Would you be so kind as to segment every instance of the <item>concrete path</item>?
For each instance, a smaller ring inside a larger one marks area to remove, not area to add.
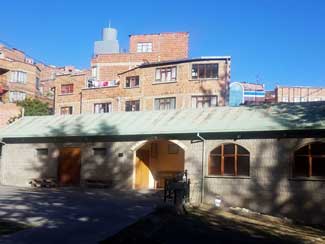
[[[49,243],[96,243],[119,231],[128,225],[138,220],[139,218],[152,212],[156,205],[161,201],[155,192],[117,191],[102,189],[93,189],[71,188],[46,189],[16,188],[12,187],[0,186],[0,219],[9,219],[38,226],[6,236],[0,237],[0,243],[4,244],[19,243],[40,243],[44,244]]]

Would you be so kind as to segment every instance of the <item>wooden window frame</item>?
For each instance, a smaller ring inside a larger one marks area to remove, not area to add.
[[[209,106],[208,107],[217,107],[218,105],[218,96],[216,95],[195,95],[191,97],[193,98],[191,99],[195,99],[195,108],[198,108],[198,100],[202,99],[201,100],[202,104],[205,104],[203,103],[208,102]],[[216,100],[216,105],[214,105],[212,106],[212,98],[215,98]],[[202,107],[204,107],[203,105]],[[193,100],[192,101],[193,103]]]
[[[313,162],[313,158],[325,158],[325,153],[323,154],[312,154],[312,145],[315,144],[319,143],[324,145],[325,147],[325,142],[312,142],[295,150],[293,158],[293,163],[291,169],[291,174],[292,178],[314,178],[312,177],[321,178],[325,178],[325,176],[314,176],[312,170]],[[308,159],[308,165],[307,176],[296,176],[295,173],[295,163],[297,155],[299,157],[309,158]],[[303,149],[301,148],[308,147],[308,154],[296,154],[297,151]]]
[[[127,112],[140,111],[140,100],[129,100],[131,101],[126,101],[125,104],[125,111]],[[138,110],[134,110],[130,109],[132,110],[127,110],[128,106],[132,106],[131,107],[133,106],[138,107]],[[139,104],[136,104],[137,103]]]
[[[74,90],[74,84],[72,83],[68,84],[61,84],[61,95],[68,95],[73,94]]]
[[[220,154],[216,153],[210,153],[208,165],[208,175],[213,176],[222,176],[241,177],[249,177],[250,175],[250,155],[249,151],[245,148],[237,144],[231,143],[224,143],[226,144],[221,144],[221,145],[217,147],[212,150],[213,151],[218,148],[221,147],[221,152]],[[249,161],[249,164],[248,175],[238,175],[238,158],[241,157],[248,157]],[[215,156],[216,156],[221,158],[220,163],[220,174],[214,174],[210,173],[210,172],[211,157]],[[234,159],[234,175],[230,175],[224,174],[225,162],[225,157],[233,157]],[[224,151],[224,146],[227,145],[234,145],[235,149],[234,154],[225,154]],[[238,147],[241,147],[247,151],[248,151],[248,154],[239,154],[238,151]]]
[[[167,66],[169,67],[156,68],[155,73],[155,83],[162,83],[175,82],[177,79],[177,66]],[[167,80],[167,75],[170,71],[170,80]],[[165,74],[165,80],[162,79],[163,74]],[[159,74],[159,78],[157,78],[157,74]],[[175,70],[173,73],[173,69]],[[174,72],[174,77],[173,75]]]
[[[139,88],[140,86],[140,81],[139,76],[128,76],[130,77],[126,77],[125,84],[125,88],[130,88],[128,89],[135,88]],[[138,85],[135,85],[137,81]],[[128,84],[129,82],[129,86]]]
[[[62,106],[64,107],[60,107],[60,115],[67,115],[74,113],[73,112],[73,107],[71,106]],[[65,113],[63,114],[62,111],[64,109],[69,109],[70,113],[66,114]]]
[[[158,111],[163,110],[172,110],[176,109],[176,97],[164,97],[160,98],[155,98],[154,101],[154,110],[158,110]],[[172,103],[171,100],[174,100],[174,107],[172,108],[166,109],[166,105]],[[156,104],[157,100],[159,104],[159,108],[157,109]],[[161,105],[164,104],[164,109],[161,109]]]
[[[106,113],[111,113],[112,111],[112,103],[110,102],[105,102],[103,103],[95,103],[94,106],[94,114]],[[96,106],[100,106],[98,105],[105,106],[105,109],[103,110],[107,109],[109,111],[99,112],[97,113],[96,110]]]
[[[193,63],[191,69],[191,79],[195,80],[202,79],[218,79],[219,77],[219,63]],[[215,77],[213,75],[213,66],[216,65],[217,73]],[[208,68],[206,67],[211,66],[211,72],[210,70],[211,77],[208,77],[207,72]],[[197,72],[196,70],[196,74],[198,75],[194,76],[193,75],[193,70],[196,65]],[[204,76],[200,76],[200,72],[201,68],[199,67],[204,67],[203,70],[203,72]]]

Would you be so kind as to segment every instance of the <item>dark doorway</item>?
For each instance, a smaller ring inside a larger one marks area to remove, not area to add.
[[[60,149],[59,162],[58,174],[58,178],[59,184],[63,186],[72,185],[79,185],[80,181],[80,168],[81,156],[81,152],[80,148],[74,148],[70,147],[68,148],[64,148]]]

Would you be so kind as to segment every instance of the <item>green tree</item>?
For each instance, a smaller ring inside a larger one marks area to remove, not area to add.
[[[36,99],[35,99],[28,98],[23,101],[18,102],[17,105],[22,107],[24,110],[24,115],[27,116],[36,116],[49,115],[49,109],[48,104]]]

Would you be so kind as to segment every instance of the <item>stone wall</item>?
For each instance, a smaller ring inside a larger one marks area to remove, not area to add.
[[[204,172],[204,188],[203,195],[201,195],[202,180],[202,142],[194,143],[188,140],[180,141],[185,153],[185,168],[188,172],[191,183],[191,189],[190,198],[192,203],[200,203],[201,197],[205,203],[213,205],[216,197],[221,198],[224,206],[234,206],[246,208],[259,212],[272,214],[278,216],[286,216],[304,220],[309,223],[321,223],[325,215],[325,180],[312,178],[296,179],[292,178],[291,169],[294,151],[307,143],[315,141],[325,141],[325,137],[318,139],[257,139],[235,140],[206,140],[206,150],[203,168]],[[1,183],[8,185],[27,186],[29,179],[44,176],[57,176],[57,160],[60,146],[81,146],[82,155],[81,164],[81,183],[86,179],[102,179],[113,180],[115,187],[132,188],[133,179],[134,149],[136,142],[108,142],[104,143],[83,143],[47,144],[8,144],[3,147],[1,167]],[[223,143],[235,143],[247,149],[250,153],[250,175],[245,177],[225,176],[214,176],[208,175],[209,152]],[[108,151],[107,158],[95,157],[92,151],[94,147],[106,147]],[[49,160],[39,159],[36,155],[36,148],[44,148],[49,147]]]

